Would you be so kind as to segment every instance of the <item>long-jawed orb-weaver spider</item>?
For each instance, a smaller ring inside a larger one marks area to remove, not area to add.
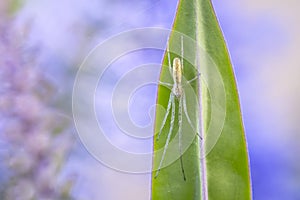
[[[183,61],[184,52],[183,45],[183,38],[181,35],[181,60],[177,57],[174,58],[172,68],[171,67],[171,62],[169,48],[169,42],[167,45],[167,52],[169,68],[171,74],[173,79],[173,84],[161,82],[158,83],[165,86],[172,87],[172,90],[170,94],[168,103],[166,113],[164,117],[156,140],[159,140],[160,136],[165,125],[171,110],[171,118],[170,127],[164,147],[162,157],[155,175],[155,179],[157,177],[161,169],[166,153],[171,137],[175,121],[175,99],[177,99],[179,104],[178,113],[178,129],[179,143],[180,163],[183,176],[183,179],[186,180],[186,177],[183,164],[182,155],[182,124],[183,120],[182,119],[183,111],[188,121],[193,130],[196,130],[193,125],[191,120],[188,114],[186,102],[186,97],[184,92],[182,83],[183,71],[183,66],[184,68]],[[198,78],[200,74],[197,75],[197,76],[186,82],[189,84]],[[196,134],[202,139],[198,133]]]

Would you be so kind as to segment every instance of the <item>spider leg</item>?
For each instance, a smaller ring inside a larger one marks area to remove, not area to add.
[[[194,81],[198,79],[201,74],[199,73],[198,72],[197,76],[196,76],[190,80],[187,81],[188,85],[189,84]]]
[[[182,147],[182,105],[183,101],[182,100],[182,95],[179,99],[179,109],[178,113],[179,123],[179,127],[178,131],[179,137],[179,146],[180,160],[181,168],[183,176],[184,182],[186,179],[183,163],[182,154],[183,156]]]
[[[182,96],[183,100],[183,106],[184,112],[188,121],[191,126],[193,130],[196,130],[192,123],[187,111],[186,98],[184,92]],[[202,141],[202,138],[198,132],[195,133],[199,136],[199,137]]]
[[[183,36],[181,36],[181,63],[182,69],[183,71],[183,65],[184,67],[183,60],[184,53],[183,42]]]
[[[171,120],[170,127],[167,137],[163,152],[161,160],[157,171],[156,172],[155,178],[157,177],[159,173],[163,163],[166,153],[166,151],[168,147],[171,137],[173,129],[175,118],[175,100],[173,96],[172,98],[170,98],[172,101],[172,109]]]
[[[170,74],[172,74],[171,65],[172,67],[171,62],[170,54],[169,47],[169,39],[167,45],[167,50],[168,62],[169,66],[168,66]]]
[[[158,135],[156,139],[158,141],[162,132],[162,130],[166,122],[168,115],[169,115],[172,103],[173,99],[174,101],[174,96],[172,92],[171,91],[167,107],[167,110],[165,115],[160,129]]]
[[[183,36],[181,36],[181,61],[182,71],[184,68],[184,58],[183,60],[184,55],[184,51],[183,40]],[[199,75],[200,77],[200,73],[198,73],[197,76],[192,79],[186,82],[189,84],[195,80],[198,79]]]
[[[173,84],[159,81],[159,84],[167,87],[172,87],[173,85]]]

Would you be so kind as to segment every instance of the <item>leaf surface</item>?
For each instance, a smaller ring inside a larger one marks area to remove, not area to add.
[[[181,140],[178,131],[179,127],[179,98],[175,99],[175,113],[174,126],[171,137],[161,169],[157,172],[161,162],[164,147],[166,143],[171,124],[171,113],[162,130],[161,136],[157,140],[166,111],[172,88],[160,85],[158,89],[157,104],[155,124],[155,133],[153,149],[152,200],[159,200],[204,200],[208,199],[213,200],[246,200],[252,198],[248,154],[235,79],[227,48],[210,0],[180,0],[169,40],[170,55],[172,63],[175,57],[181,58],[182,52],[184,60],[183,76],[184,76],[183,86],[186,99],[187,112],[192,124],[188,121],[187,116],[183,112],[182,133]],[[170,73],[168,56],[166,51],[159,81],[172,83],[172,74]],[[188,84],[186,80],[190,80],[197,75],[198,70],[201,74],[198,79]],[[184,180],[180,158],[181,152],[183,152],[182,159],[183,167],[186,180]],[[182,151],[179,147],[181,141]],[[202,141],[198,134],[204,139]],[[180,44],[183,39],[183,45]]]

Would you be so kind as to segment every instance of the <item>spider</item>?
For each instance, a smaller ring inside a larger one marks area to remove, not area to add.
[[[155,175],[155,179],[157,177],[161,169],[166,153],[171,137],[175,121],[175,99],[177,99],[179,103],[178,114],[178,129],[179,143],[180,161],[184,182],[186,179],[186,177],[183,164],[182,155],[182,119],[183,111],[187,119],[193,130],[197,130],[194,127],[188,114],[186,102],[186,97],[184,92],[182,83],[183,71],[184,64],[183,61],[183,56],[184,52],[183,47],[183,38],[181,35],[181,59],[176,56],[173,60],[173,66],[171,69],[171,62],[169,48],[169,42],[167,45],[167,52],[169,68],[171,74],[173,79],[173,84],[161,82],[158,82],[162,85],[172,87],[172,91],[170,93],[169,99],[165,116],[164,117],[158,135],[156,139],[158,141],[165,125],[171,110],[171,117],[170,128],[167,137],[165,145],[163,151],[162,157]],[[198,78],[199,74],[197,76],[186,82],[189,84]],[[197,134],[201,140],[203,138],[197,133]]]

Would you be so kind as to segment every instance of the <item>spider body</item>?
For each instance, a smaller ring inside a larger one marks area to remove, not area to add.
[[[181,97],[183,93],[182,82],[182,67],[180,59],[176,57],[173,61],[173,69],[172,67],[173,73],[173,86],[172,91],[175,96],[175,97],[179,98]]]

